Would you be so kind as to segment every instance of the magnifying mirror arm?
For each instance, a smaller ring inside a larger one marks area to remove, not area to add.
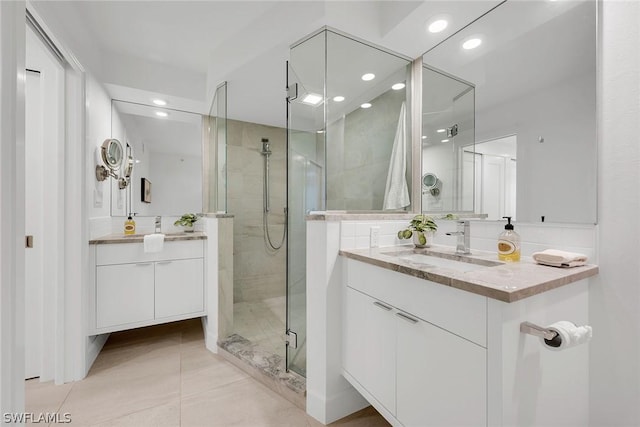
[[[119,178],[117,174],[113,171],[111,171],[104,166],[102,165],[97,165],[95,170],[96,174],[96,179],[99,181],[103,181],[107,179],[108,177]]]

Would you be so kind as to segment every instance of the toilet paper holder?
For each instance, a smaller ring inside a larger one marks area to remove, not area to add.
[[[537,325],[527,321],[520,324],[520,332],[542,338],[546,340],[551,341],[559,335],[554,331]]]

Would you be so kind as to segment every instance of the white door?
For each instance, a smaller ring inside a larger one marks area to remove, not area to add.
[[[27,70],[25,94],[25,230],[27,235],[33,235],[33,248],[25,248],[25,378],[40,377],[41,382],[54,379],[56,364],[56,346],[61,341],[55,336],[60,327],[55,311],[59,296],[58,287],[63,281],[63,257],[64,249],[62,235],[64,227],[63,207],[64,203],[64,175],[65,171],[64,156],[64,69],[61,63],[41,41],[31,28],[27,26],[25,63]]]
[[[391,413],[395,415],[396,407],[396,372],[395,321],[392,307],[347,286],[345,294],[343,352],[343,369],[352,376]]]
[[[155,262],[155,319],[200,312],[204,310],[204,267],[202,258]]]
[[[34,244],[32,248],[27,248],[25,252],[25,314],[25,378],[39,377],[41,372],[43,329],[43,247],[42,242],[43,220],[43,162],[41,85],[40,72],[28,71],[26,76],[25,103],[25,156],[27,160],[25,167],[25,199],[26,203],[25,224],[25,234],[32,236]]]
[[[486,356],[486,349],[429,323],[405,313],[397,313],[397,418],[406,427],[480,427],[487,425]]]

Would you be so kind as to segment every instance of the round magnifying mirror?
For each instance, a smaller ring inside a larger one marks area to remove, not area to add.
[[[422,181],[423,185],[426,189],[430,189],[434,187],[437,183],[438,179],[436,175],[432,173],[425,173],[422,178]]]
[[[101,149],[101,153],[102,159],[104,163],[109,169],[113,171],[117,171],[120,167],[123,161],[123,153],[124,155],[122,144],[116,139],[108,139],[103,142]]]

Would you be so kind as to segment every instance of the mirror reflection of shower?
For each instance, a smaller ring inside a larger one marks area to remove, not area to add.
[[[269,158],[272,153],[270,149],[270,143],[268,138],[262,138],[262,150],[260,153],[264,158],[263,192],[263,218],[264,238],[265,242],[272,250],[277,251],[282,247],[285,240],[287,227],[286,220],[286,207],[284,208],[285,220],[281,239],[279,244],[274,244],[272,241],[269,230],[270,197],[269,194]]]

